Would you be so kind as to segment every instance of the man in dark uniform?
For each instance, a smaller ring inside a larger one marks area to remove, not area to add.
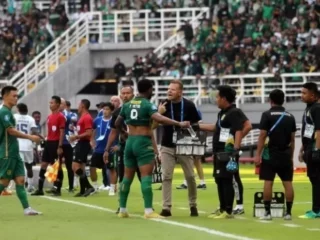
[[[308,82],[303,85],[301,98],[303,102],[307,104],[303,117],[302,122],[302,145],[299,156],[299,160],[306,162],[307,168],[307,174],[311,183],[312,187],[312,210],[306,212],[305,215],[300,216],[300,218],[305,218],[309,219],[320,218],[320,104],[317,102],[319,98],[319,93],[318,88],[316,84],[312,82]]]
[[[281,180],[285,189],[286,203],[286,213],[283,220],[292,220],[291,211],[294,197],[294,193],[292,184],[293,176],[293,159],[295,143],[296,122],[293,115],[285,111],[283,105],[285,97],[284,92],[278,89],[276,89],[271,92],[269,96],[271,107],[270,109],[262,114],[260,124],[260,131],[255,162],[258,167],[260,164],[260,180],[264,180],[264,187],[263,196],[265,208],[265,214],[260,220],[272,220],[271,211],[272,189],[275,176],[277,173]]]
[[[243,135],[243,129],[244,123],[248,120],[242,111],[235,106],[234,103],[236,95],[236,91],[229,86],[224,85],[217,88],[218,91],[216,97],[217,105],[221,110],[218,114],[218,118],[216,124],[199,124],[200,130],[214,132],[213,137],[214,173],[213,173],[217,186],[220,205],[220,208],[209,216],[209,218],[233,218],[233,213],[232,208],[235,194],[233,186],[233,180],[234,176],[238,171],[238,169],[228,170],[227,166],[232,157],[238,165],[239,159],[239,153],[241,142]],[[222,160],[222,155],[226,156],[224,160]],[[198,126],[194,126],[196,131],[197,127]]]

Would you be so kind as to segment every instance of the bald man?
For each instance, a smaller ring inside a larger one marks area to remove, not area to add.
[[[115,110],[119,108],[121,105],[121,98],[118,96],[112,96],[110,100],[110,102],[114,105],[115,109]]]

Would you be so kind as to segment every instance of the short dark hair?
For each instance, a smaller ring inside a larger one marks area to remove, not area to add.
[[[104,106],[104,107],[108,107],[112,112],[115,108],[115,106],[110,102],[106,102]]]
[[[1,92],[1,96],[4,97],[4,95],[8,94],[12,91],[17,91],[17,88],[13,86],[6,86],[2,88]]]
[[[17,108],[20,114],[27,114],[28,113],[28,109],[27,105],[23,103],[19,103],[18,105],[17,103]]]
[[[319,92],[317,84],[313,82],[308,82],[304,84],[303,85],[302,87],[306,89],[307,89],[318,97],[320,95]]]
[[[71,105],[70,101],[65,101],[67,107],[71,107]]]
[[[123,88],[129,88],[133,93],[134,91],[134,90],[132,86],[130,85],[124,85],[121,87],[121,91]]]
[[[91,102],[90,104],[90,101],[87,99],[82,99],[81,102],[84,106],[86,109],[87,110],[89,110]]]
[[[279,105],[283,105],[285,99],[285,95],[283,91],[279,89],[274,89],[274,90],[270,92],[269,97],[269,98],[274,104]]]
[[[153,86],[152,81],[147,79],[142,79],[144,80],[140,80],[138,83],[137,89],[138,87],[138,92],[143,94],[144,93],[145,93],[152,88],[153,88]]]
[[[55,101],[57,104],[61,104],[61,98],[60,97],[55,95],[56,96],[52,96],[51,99]]]
[[[36,114],[40,115],[42,114],[38,111],[34,111],[33,113],[32,111],[32,116],[36,115]]]
[[[183,84],[181,80],[173,80],[169,83],[172,84],[177,84],[182,91],[183,89]]]
[[[221,98],[225,98],[229,103],[233,103],[235,101],[236,97],[236,92],[231,86],[227,85],[220,85],[222,86],[218,86],[217,89],[219,91],[219,95]]]

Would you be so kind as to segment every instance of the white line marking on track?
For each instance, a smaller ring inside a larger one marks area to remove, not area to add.
[[[308,231],[320,231],[320,229],[318,228],[307,228]]]
[[[260,220],[256,220],[256,222],[261,223],[272,223],[272,221]]]
[[[240,240],[258,240],[251,238],[237,235],[219,231],[212,229],[198,226],[190,224],[183,223],[175,221],[162,219],[150,219],[150,220],[163,223],[170,225],[177,226],[188,229],[196,230],[196,231],[208,233],[208,234],[226,238]],[[44,196],[41,198],[44,198],[53,201],[62,202],[89,208],[102,211],[107,212],[114,214],[115,211],[111,209],[106,208],[95,205],[88,204],[75,201],[68,200],[55,198],[53,197]],[[140,215],[134,215],[132,214],[131,216],[142,218],[142,216]]]
[[[293,228],[302,227],[300,225],[294,224],[281,224],[284,226]]]

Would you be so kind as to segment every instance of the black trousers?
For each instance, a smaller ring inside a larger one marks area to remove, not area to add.
[[[74,187],[74,173],[72,169],[73,155],[73,149],[70,144],[66,144],[64,145],[63,146],[63,155],[65,160],[65,164],[67,171],[68,176],[69,190],[72,190]]]
[[[218,194],[219,198],[220,206],[220,211],[222,212],[226,212],[229,214],[231,214],[232,213],[234,197],[233,180],[233,178],[227,177],[228,178],[215,177],[215,181],[217,185]]]
[[[313,212],[318,213],[320,213],[320,176],[310,176],[309,179],[311,183],[312,187],[312,208]]]
[[[243,205],[243,186],[240,175],[239,171],[238,171],[234,174],[233,181],[233,186],[235,194],[236,201],[237,205]]]

